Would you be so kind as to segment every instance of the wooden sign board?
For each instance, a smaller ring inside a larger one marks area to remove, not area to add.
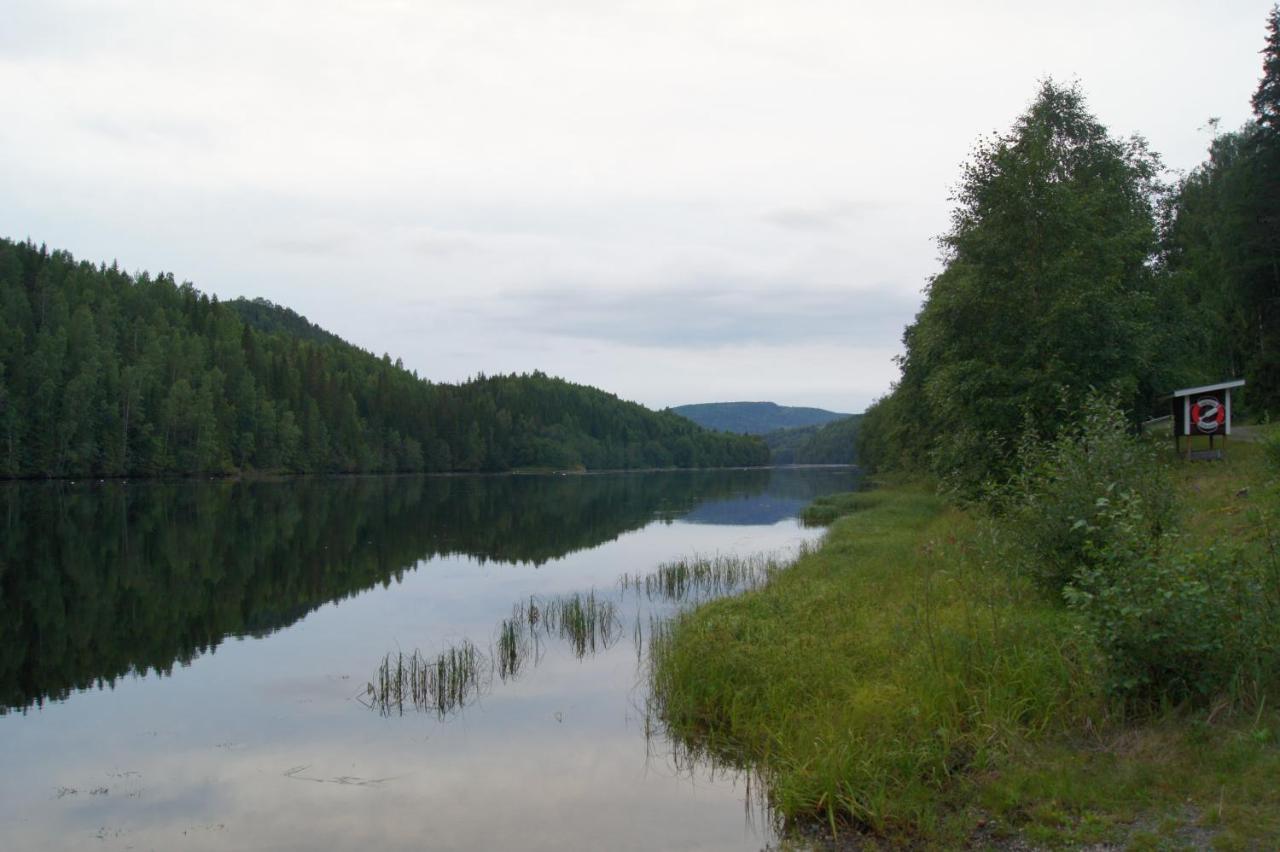
[[[1182,397],[1178,415],[1178,430],[1183,435],[1198,435],[1213,436],[1230,434],[1230,399],[1229,392],[1224,390],[1215,390]]]
[[[1214,449],[1214,437],[1221,437],[1225,446],[1225,437],[1231,434],[1232,420],[1232,389],[1244,386],[1244,380],[1234,380],[1216,384],[1177,390],[1171,396],[1174,427],[1175,450],[1181,453],[1180,438],[1187,437],[1186,453],[1188,460],[1199,458],[1223,458],[1223,449]],[[1192,451],[1192,439],[1197,436],[1207,436],[1209,440],[1209,451],[1197,453]]]

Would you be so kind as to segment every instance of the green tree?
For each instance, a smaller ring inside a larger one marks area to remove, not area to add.
[[[1171,298],[1166,303],[1183,309],[1183,323],[1165,323],[1181,332],[1168,351],[1189,353],[1184,372],[1192,382],[1242,376],[1249,382],[1242,399],[1246,410],[1280,412],[1280,6],[1269,13],[1267,42],[1263,53],[1263,75],[1252,99],[1256,119],[1236,131],[1215,136],[1206,162],[1185,176],[1168,204],[1161,259],[1169,280]]]
[[[1263,75],[1251,100],[1252,107],[1259,125],[1275,133],[1280,133],[1280,4],[1276,4],[1270,12],[1267,25],[1267,44],[1263,51]]]
[[[961,175],[950,231],[940,239],[946,266],[929,284],[924,306],[904,336],[906,348],[894,407],[922,418],[909,424],[935,471],[968,488],[1004,471],[1025,423],[1040,434],[1052,434],[1093,388],[1117,396],[1135,408],[1155,395],[1156,334],[1151,321],[1156,286],[1149,263],[1156,245],[1155,201],[1159,190],[1160,162],[1140,138],[1116,139],[1090,114],[1079,88],[1046,81],[1009,133],[980,142]],[[880,447],[881,453],[909,455],[898,448]],[[862,431],[882,426],[873,415]]]
[[[1272,8],[1268,20],[1266,45],[1263,51],[1263,75],[1252,99],[1257,124],[1252,153],[1253,166],[1248,203],[1252,215],[1246,219],[1250,261],[1246,266],[1243,282],[1250,340],[1257,343],[1248,367],[1251,384],[1250,395],[1257,407],[1280,412],[1280,4]]]

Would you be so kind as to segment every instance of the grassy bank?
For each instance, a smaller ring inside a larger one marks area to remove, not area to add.
[[[1184,701],[1138,713],[1107,691],[1110,664],[1084,615],[1008,564],[1007,528],[948,506],[928,483],[896,482],[870,492],[825,501],[810,516],[833,521],[824,545],[757,591],[707,604],[681,617],[652,654],[654,710],[680,740],[723,761],[757,767],[777,811],[796,824],[818,821],[845,840],[978,848],[1015,839],[1053,847],[1105,842],[1138,848],[1264,848],[1280,843],[1280,720],[1265,688],[1206,702]],[[1229,462],[1176,467],[1171,476],[1190,508],[1184,523],[1187,538],[1232,541],[1244,549],[1267,547],[1257,506],[1266,499],[1260,447],[1233,445]]]

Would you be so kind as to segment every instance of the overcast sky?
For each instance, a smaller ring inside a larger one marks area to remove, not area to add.
[[[1172,169],[1190,169],[1203,159],[1211,116],[1230,129],[1248,119],[1271,0],[1089,2],[695,2],[581,0],[96,2],[1,0],[0,16],[0,232],[136,270],[168,271],[219,297],[262,296],[287,306],[366,349],[389,353],[434,381],[537,368],[654,406],[753,398],[857,412],[890,387],[901,334],[938,264],[935,238],[947,226],[950,190],[975,140],[1012,124],[1045,76],[1080,82],[1095,113],[1116,135],[1143,134]]]

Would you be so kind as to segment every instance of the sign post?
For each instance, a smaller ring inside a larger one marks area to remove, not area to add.
[[[1181,454],[1180,440],[1185,437],[1187,441],[1186,456],[1188,461],[1195,459],[1211,460],[1223,458],[1227,439],[1231,431],[1231,390],[1245,385],[1245,380],[1234,380],[1216,384],[1175,390],[1171,396],[1174,427],[1175,452]],[[1208,436],[1209,442],[1209,451],[1193,452],[1193,437],[1198,436]],[[1221,436],[1221,448],[1214,449],[1214,440]]]

